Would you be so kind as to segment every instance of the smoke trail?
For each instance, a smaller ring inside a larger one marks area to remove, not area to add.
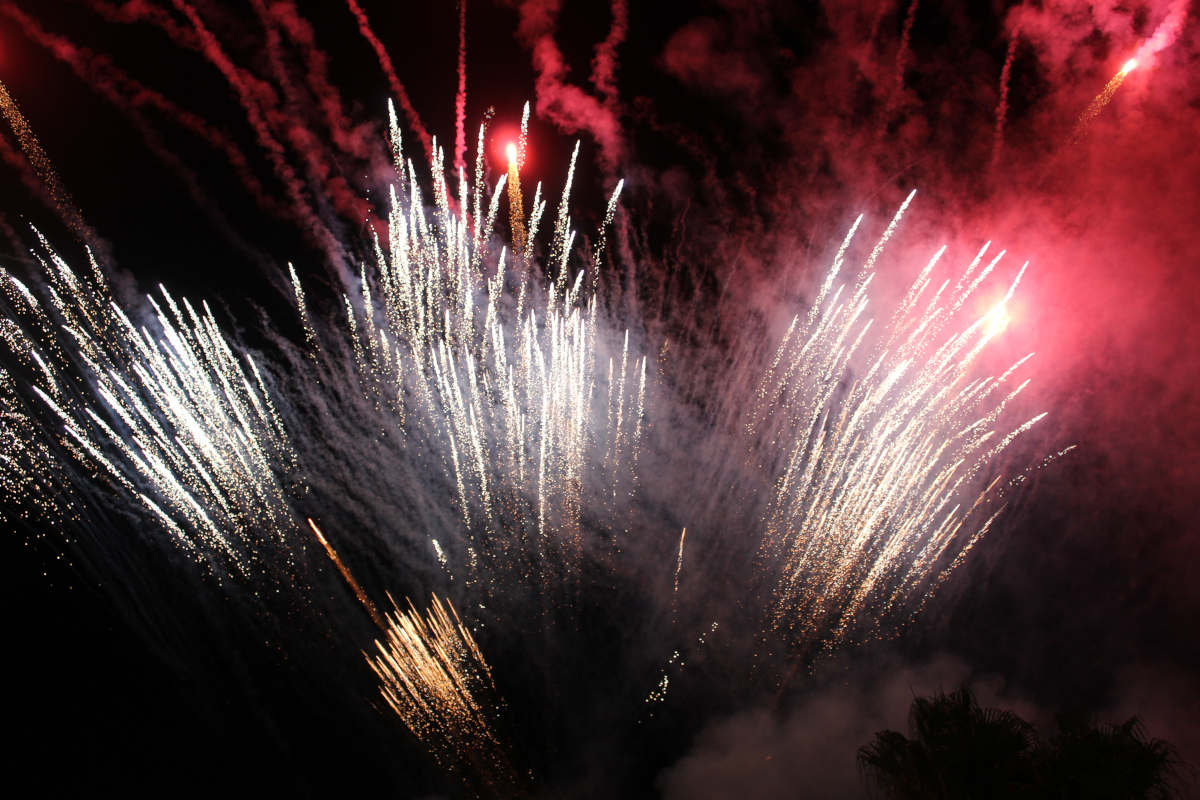
[[[895,61],[895,74],[892,92],[888,104],[889,115],[896,105],[904,87],[904,75],[910,55],[910,43],[911,33],[919,6],[919,0],[912,0],[910,4],[904,21]]]
[[[100,0],[85,0],[88,6],[96,13],[110,21],[125,24],[146,21],[162,29],[174,43],[189,50],[199,51],[201,47],[200,40],[192,31],[176,22],[164,8],[141,0],[129,0],[120,6]]]
[[[600,146],[599,160],[608,177],[612,178],[624,152],[624,139],[619,123],[612,110],[577,86],[566,82],[568,71],[563,55],[555,40],[560,0],[526,0],[519,5],[518,40],[530,51],[536,76],[535,93],[538,115],[555,123],[567,134],[586,130]]]
[[[155,109],[223,154],[254,201],[262,210],[282,219],[293,219],[263,185],[251,168],[244,153],[230,138],[195,113],[182,108],[162,93],[148,87],[121,70],[108,56],[74,43],[62,36],[48,32],[35,20],[10,3],[0,4],[0,12],[17,22],[28,37],[65,63],[87,84],[98,90],[132,120],[137,110],[145,106]]]
[[[612,21],[608,35],[596,48],[592,63],[591,81],[603,98],[605,106],[615,117],[617,113],[618,93],[616,78],[618,66],[618,50],[628,35],[628,0],[612,0],[611,7]]]
[[[1019,30],[1015,29],[1011,33],[1004,63],[1002,69],[1000,79],[999,99],[996,108],[993,147],[990,168],[994,172],[999,162],[1004,144],[1004,135],[1008,106],[1009,84],[1012,66],[1019,37]]]
[[[266,8],[276,23],[280,25],[290,40],[299,50],[306,69],[306,77],[313,100],[322,113],[334,144],[344,152],[356,158],[373,162],[379,157],[378,148],[371,146],[369,126],[355,126],[347,115],[340,90],[330,81],[328,70],[328,56],[317,45],[313,26],[300,14],[293,0],[276,0]]]
[[[195,10],[184,0],[172,0],[175,7],[188,18],[194,29],[203,53],[222,74],[233,89],[259,142],[281,180],[306,233],[312,237],[324,251],[331,264],[336,266],[342,264],[342,248],[333,235],[315,214],[305,195],[304,187],[294,169],[286,160],[284,148],[275,138],[255,95],[266,90],[258,86],[256,79],[244,75],[229,58],[216,38],[207,28]]]
[[[24,250],[24,246],[22,242],[3,214],[0,214],[0,234],[1,232],[15,251],[9,257],[16,257],[16,254]]]
[[[431,139],[396,72],[385,47],[375,34],[370,25],[366,14],[355,0],[346,0],[348,8],[356,19],[361,35],[365,38],[375,52],[381,68],[388,82],[393,99],[400,104],[410,128],[416,135],[425,153],[427,162],[435,157]]]
[[[458,44],[457,75],[458,83],[455,98],[455,158],[454,165],[456,174],[465,175],[466,137],[465,129],[466,121],[466,0],[457,0],[458,10]]]
[[[252,261],[266,266],[266,258],[238,233],[220,208],[213,203],[201,187],[195,172],[166,146],[162,138],[138,110],[138,106],[152,103],[158,107],[177,111],[169,101],[125,76],[105,57],[73,44],[62,37],[48,33],[34,20],[10,4],[3,4],[0,12],[17,21],[29,38],[68,65],[79,78],[124,113],[133,126],[137,129],[149,149],[177,175],[198,207],[205,213],[218,231],[242,254]],[[193,130],[210,133],[217,142],[232,148],[247,173],[244,156],[226,139],[196,120],[188,120],[194,123]],[[252,195],[256,189],[268,208],[273,207],[255,178],[248,174]],[[121,92],[124,86],[136,95],[132,99]]]
[[[302,111],[310,105],[307,97],[302,97],[284,65],[278,28],[262,0],[252,0],[252,5],[263,24],[266,32],[265,48],[274,78],[284,93],[286,114],[272,109],[267,110],[267,117],[277,130],[281,129],[289,144],[300,157],[311,180],[324,188],[318,196],[318,200],[329,202],[335,212],[356,223],[367,219],[369,225],[382,227],[382,223],[376,220],[370,203],[351,187],[326,156],[325,147],[303,122]]]
[[[1189,0],[1176,0],[1169,8],[1165,17],[1148,40],[1140,48],[1133,58],[1139,62],[1147,60],[1154,55],[1173,44],[1178,37],[1187,18]]]

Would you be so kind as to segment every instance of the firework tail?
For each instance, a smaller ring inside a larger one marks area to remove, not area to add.
[[[386,633],[387,626],[374,604],[365,593],[348,568],[311,518],[306,521],[329,557],[375,625]]]

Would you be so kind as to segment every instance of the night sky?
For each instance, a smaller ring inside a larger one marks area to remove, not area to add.
[[[1200,580],[1200,148],[1200,13],[1186,0],[1139,2],[702,2],[682,4],[593,0],[505,0],[467,4],[465,126],[469,165],[479,124],[490,117],[486,179],[498,180],[525,101],[533,106],[523,187],[543,181],[555,202],[576,140],[581,143],[571,208],[583,249],[592,247],[615,181],[625,179],[600,294],[612,330],[628,329],[656,369],[647,401],[646,485],[629,513],[634,539],[584,573],[561,635],[529,634],[523,601],[483,611],[481,641],[507,706],[506,732],[535,797],[865,797],[853,754],[879,728],[902,728],[911,696],[968,683],[982,699],[1040,723],[1067,709],[1115,722],[1132,716],[1200,764]],[[293,387],[280,342],[301,340],[285,269],[293,262],[319,315],[333,315],[371,246],[394,174],[385,135],[389,79],[343,1],[7,0],[0,2],[0,77],[42,144],[122,302],[135,306],[161,282],[175,295],[207,300],[225,329],[268,362],[272,388]],[[997,469],[1029,478],[1006,494],[1007,509],[911,623],[820,658],[783,642],[764,646],[740,626],[758,613],[747,554],[757,520],[711,506],[712,475],[728,476],[721,410],[743,396],[746,358],[762,357],[808,307],[846,231],[860,212],[874,238],[913,188],[919,192],[880,265],[879,296],[896,300],[939,245],[961,266],[988,240],[1029,268],[992,356],[998,366],[1036,351],[1018,413],[1050,415],[1006,453]],[[87,531],[44,525],[22,498],[4,498],[12,776],[38,793],[211,794],[457,796],[463,793],[383,704],[361,656],[377,633],[311,539],[301,549],[313,601],[197,571],[155,528],[97,488]],[[390,462],[351,426],[300,431],[312,486],[296,510],[326,520],[332,503],[354,508],[330,537],[374,598],[471,593],[395,532],[434,518],[442,496],[405,478],[422,467]],[[454,156],[459,18],[455,4],[359,1],[420,121],[400,113],[409,157],[424,161],[416,121]],[[0,266],[36,284],[32,223],[71,264],[86,265],[80,228],[46,190],[6,125],[0,188]],[[273,156],[198,34],[197,18],[254,86],[282,155]],[[669,698],[648,717],[642,699],[657,684],[682,619],[691,642],[715,619],[724,623],[673,675]],[[690,551],[681,616],[670,586],[679,531],[687,525]],[[1090,121],[1080,115],[1135,54],[1139,62]],[[291,164],[302,210],[278,165]]]

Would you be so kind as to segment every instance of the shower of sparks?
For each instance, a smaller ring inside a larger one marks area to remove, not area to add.
[[[845,257],[861,216],[842,245],[809,315],[795,318],[762,379],[747,429],[781,467],[766,515],[761,557],[777,568],[770,627],[790,633],[796,641],[833,646],[865,628],[878,633],[901,616],[912,599],[927,591],[942,560],[964,553],[991,525],[999,511],[987,507],[998,478],[977,490],[982,474],[1002,450],[1046,415],[1042,413],[1017,425],[1002,426],[1002,412],[1030,381],[1011,388],[1012,377],[1032,354],[997,376],[977,377],[974,368],[987,345],[1007,325],[1006,307],[1026,267],[1022,265],[1003,298],[986,312],[973,317],[968,302],[1001,261],[1003,251],[983,265],[991,244],[985,245],[957,279],[933,280],[944,246],[931,258],[881,331],[868,316],[875,262],[912,198],[910,194],[861,269],[843,273]],[[963,545],[963,530],[975,527]]]
[[[646,718],[651,719],[655,717],[655,706],[662,704],[666,701],[669,688],[671,671],[679,675],[686,666],[687,662],[681,651],[676,648],[661,669],[659,681],[643,700],[644,704],[649,707]],[[717,631],[719,627],[719,623],[715,621],[710,624],[709,628],[697,636],[692,653],[699,653],[705,645],[709,636]],[[644,721],[639,719],[639,724]]]
[[[0,268],[0,339],[8,353],[0,373],[0,488],[33,522],[64,523],[80,512],[71,486],[87,482],[151,520],[196,561],[247,580],[297,569],[300,490],[309,487],[287,421],[304,420],[306,398],[335,405],[348,384],[356,407],[387,418],[354,419],[360,431],[399,430],[393,453],[427,469],[434,503],[454,506],[453,523],[427,540],[443,573],[476,602],[520,580],[543,591],[584,574],[585,540],[615,541],[632,528],[646,406],[646,361],[636,336],[609,328],[598,299],[598,281],[622,183],[611,194],[591,262],[578,266],[569,203],[579,146],[572,156],[561,197],[548,222],[541,183],[527,209],[521,187],[530,111],[526,103],[518,139],[507,147],[507,169],[492,186],[485,183],[485,129],[480,129],[473,174],[460,165],[466,138],[456,129],[457,198],[446,178],[446,156],[418,123],[413,126],[430,159],[426,176],[405,156],[396,112],[390,105],[390,140],[396,183],[390,187],[387,217],[358,276],[347,275],[336,315],[317,316],[294,267],[287,268],[305,341],[297,394],[273,397],[253,357],[231,345],[210,309],[160,291],[142,316],[116,302],[90,252],[90,272],[79,275],[41,239],[42,284],[36,292]],[[1010,425],[1004,411],[1029,383],[1009,384],[1029,355],[996,377],[977,376],[984,348],[1010,324],[1007,306],[1025,268],[1012,280],[1003,299],[978,314],[974,301],[1004,253],[983,266],[987,245],[955,280],[934,281],[938,250],[885,324],[872,325],[869,293],[877,261],[911,201],[909,195],[859,271],[842,273],[846,254],[862,218],[852,226],[809,313],[795,318],[752,398],[738,397],[743,431],[777,473],[763,516],[759,563],[771,582],[769,626],[782,640],[831,646],[896,625],[955,567],[996,521],[1000,479],[983,476],[1003,450],[1046,415]],[[483,792],[511,795],[520,781],[498,729],[503,705],[480,647],[451,604],[434,596],[426,612],[409,605],[381,614],[314,521],[312,532],[382,634],[367,659],[387,703],[440,764]],[[13,100],[0,83],[0,107],[37,175],[75,233],[93,239]],[[645,704],[652,709],[665,702],[670,682],[717,629],[716,621],[696,639],[674,648]],[[1080,117],[1077,140],[1138,63],[1131,58]],[[411,121],[415,116],[364,13],[349,2]],[[686,527],[679,538],[671,604],[672,622],[678,627]],[[510,236],[504,243],[496,222],[506,195]],[[536,263],[542,225],[548,229],[544,263]],[[242,97],[248,116],[260,116],[255,100]],[[917,6],[911,3],[899,65]]]
[[[380,691],[387,703],[446,770],[467,770],[481,780],[493,792],[511,791],[516,783],[511,763],[493,728],[501,708],[490,668],[469,630],[462,623],[451,603],[435,597],[424,617],[409,600],[407,611],[392,603],[392,611],[386,615],[385,640],[375,642],[376,652],[366,658],[380,680]]]
[[[443,471],[461,522],[453,549],[429,540],[449,578],[465,568],[468,586],[494,588],[505,569],[543,589],[578,565],[583,556],[584,517],[633,495],[646,391],[645,363],[626,334],[617,336],[604,323],[587,267],[573,268],[568,257],[576,250],[568,203],[578,146],[550,229],[549,264],[535,266],[525,245],[534,242],[548,206],[539,184],[526,219],[516,170],[525,148],[528,106],[512,171],[513,252],[494,245],[493,231],[506,180],[483,186],[484,130],[480,131],[474,182],[464,180],[453,211],[440,148],[431,163],[433,203],[427,206],[418,187],[417,170],[403,155],[397,119],[391,114],[391,141],[398,182],[392,189],[386,241],[374,240],[375,264],[364,267],[354,293],[343,295],[345,328],[316,317],[295,268],[288,269],[306,344],[307,389],[319,390],[350,371],[367,406],[390,415],[433,473]],[[7,352],[0,378],[0,415],[5,452],[0,454],[0,489],[42,524],[76,515],[69,483],[91,484],[139,513],[192,558],[216,572],[249,581],[283,575],[299,590],[300,520],[296,505],[309,483],[284,421],[293,419],[300,396],[273,396],[255,358],[231,344],[206,303],[198,308],[160,288],[140,314],[116,302],[94,257],[80,275],[39,236],[43,278],[34,289],[0,269],[0,337]],[[388,703],[440,761],[471,785],[514,786],[513,769],[491,726],[498,710],[491,673],[471,635],[452,608],[436,599],[424,618],[412,607],[381,616],[314,521],[307,523],[385,638],[370,660]],[[618,183],[604,217],[610,224],[621,187]]]
[[[52,444],[45,439],[31,435],[38,423],[25,409],[12,375],[0,367],[0,496],[17,500],[14,509],[0,509],[0,519],[8,523],[23,520],[34,522],[38,528],[52,527],[60,530],[74,513],[72,500],[69,494],[67,475],[54,454]],[[0,320],[0,335],[11,348],[24,336],[8,319]],[[33,353],[27,343],[23,342],[15,348],[18,352]]]
[[[465,530],[468,580],[494,577],[494,570],[513,566],[513,553],[524,553],[548,582],[550,569],[571,569],[582,555],[584,510],[633,486],[645,395],[645,359],[633,355],[626,333],[618,362],[608,357],[606,371],[598,362],[617,347],[605,337],[596,297],[582,267],[572,274],[568,261],[575,237],[567,213],[574,159],[550,234],[550,278],[544,284],[521,252],[510,267],[505,249],[490,258],[491,236],[507,177],[501,177],[486,199],[483,181],[484,130],[480,132],[474,182],[461,182],[458,210],[452,210],[439,148],[433,160],[433,209],[427,212],[412,163],[404,159],[399,128],[393,111],[391,129],[399,188],[392,189],[387,242],[376,241],[374,268],[363,267],[358,293],[343,298],[348,327],[326,333],[334,341],[321,352],[337,352],[340,341],[348,341],[362,397],[379,407],[389,409],[409,439],[435,442]],[[534,242],[548,205],[538,185],[526,225],[513,228]],[[307,332],[317,340],[300,282],[292,273],[297,304]],[[514,214],[519,222],[522,207],[514,201]]]
[[[91,260],[91,275],[79,275],[42,240],[38,256],[46,280],[43,300],[9,272],[0,270],[0,284],[9,312],[2,337],[13,360],[31,370],[33,402],[53,421],[47,425],[31,424],[18,429],[27,449],[55,441],[89,473],[147,511],[190,555],[249,575],[265,544],[283,545],[294,523],[279,475],[292,466],[291,446],[253,358],[234,354],[206,303],[199,314],[186,299],[180,304],[163,288],[160,300],[148,296],[154,319],[138,326],[113,299],[97,262]],[[11,391],[3,397],[6,415],[25,407]]]

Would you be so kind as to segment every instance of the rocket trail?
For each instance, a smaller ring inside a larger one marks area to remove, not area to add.
[[[1137,68],[1139,62],[1134,58],[1129,58],[1120,69],[1108,82],[1101,91],[1089,104],[1081,114],[1077,120],[1070,139],[1072,145],[1077,144],[1083,137],[1093,122],[1110,102],[1129,74]]]
[[[363,590],[339,556],[312,519],[308,517],[306,521],[325,551],[372,620],[376,626],[386,633],[388,628],[375,606]]]
[[[100,242],[96,234],[85,221],[31,128],[4,84],[0,81],[0,112],[13,130],[22,149],[53,201],[56,209],[72,231],[95,248]]]

